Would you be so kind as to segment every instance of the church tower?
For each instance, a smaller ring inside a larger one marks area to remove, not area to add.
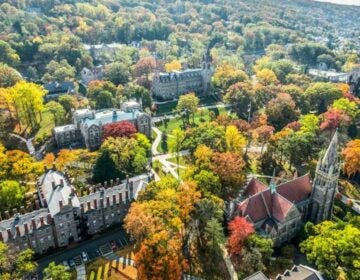
[[[319,161],[317,165],[315,176],[313,183],[313,187],[311,200],[310,213],[309,211],[311,221],[316,224],[321,222],[325,220],[331,219],[334,200],[337,188],[340,168],[338,152],[338,132],[336,131],[323,157]]]
[[[202,64],[202,69],[203,85],[203,89],[204,93],[208,93],[211,87],[211,79],[214,71],[212,65],[212,58],[210,53],[210,49],[207,49],[206,53],[203,55]]]

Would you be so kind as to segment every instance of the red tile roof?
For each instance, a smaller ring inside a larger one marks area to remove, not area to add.
[[[272,213],[272,217],[279,221],[279,222],[283,222],[289,212],[294,205],[294,204],[289,201],[279,194],[277,193],[276,192],[273,196],[272,202],[273,202],[271,211]]]
[[[268,187],[261,182],[255,178],[253,177],[250,181],[246,187],[244,191],[243,196],[246,197],[252,196],[260,192],[264,191],[268,189]]]
[[[309,174],[305,175],[297,178],[291,181],[282,184],[277,187],[277,193],[281,194],[282,196],[291,202],[296,203],[297,203],[307,198],[311,195],[312,190],[312,186],[310,180]]]
[[[247,216],[255,223],[267,217],[268,217],[268,215],[267,210],[262,197],[261,193],[258,194],[249,198],[244,201],[239,205],[239,209],[242,216],[246,217]]]

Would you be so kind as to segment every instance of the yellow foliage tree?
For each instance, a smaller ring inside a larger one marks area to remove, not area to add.
[[[246,139],[238,130],[235,126],[231,125],[226,128],[225,137],[226,141],[227,149],[229,152],[235,152],[242,153],[243,151],[243,149],[246,145]]]
[[[265,68],[256,73],[256,77],[259,83],[265,86],[278,84],[279,82],[275,74],[272,70]]]
[[[182,66],[181,67],[181,62],[178,60],[172,60],[174,61],[165,64],[165,68],[166,72],[177,71],[181,70]]]

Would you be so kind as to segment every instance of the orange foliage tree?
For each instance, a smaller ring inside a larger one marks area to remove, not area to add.
[[[254,232],[254,228],[252,224],[248,222],[245,218],[241,217],[236,217],[229,223],[228,228],[230,232],[230,235],[228,239],[228,249],[231,256],[237,256],[241,255],[242,248],[247,237],[253,233]]]
[[[345,173],[350,177],[360,172],[360,139],[356,139],[347,143],[346,147],[343,149],[342,154],[345,163],[344,168]]]

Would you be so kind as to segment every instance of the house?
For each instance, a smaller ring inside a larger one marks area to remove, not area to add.
[[[76,93],[76,90],[74,82],[68,81],[70,82],[60,82],[62,83],[57,82],[47,83],[42,86],[47,90],[47,94],[45,96],[45,101],[47,102],[51,100],[56,100],[62,95],[68,94],[73,95]]]
[[[81,70],[81,79],[83,83],[87,86],[88,86],[91,81],[98,80],[103,80],[104,73],[103,72],[103,68],[102,64],[91,69],[89,69],[85,67]]]
[[[320,272],[314,269],[307,266],[301,265],[294,265],[292,268],[287,270],[282,274],[277,275],[274,280],[324,280]],[[259,271],[248,277],[243,280],[270,280],[269,278],[264,275],[261,271]]]

